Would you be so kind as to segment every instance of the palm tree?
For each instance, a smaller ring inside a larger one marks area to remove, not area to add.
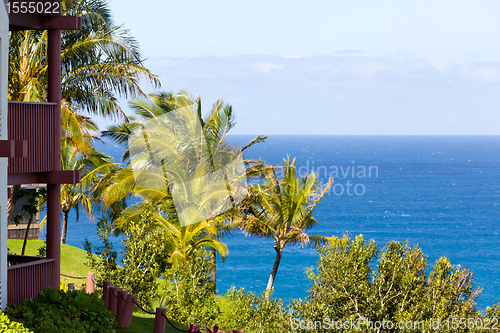
[[[172,195],[169,190],[169,181],[177,179],[177,184],[187,191],[186,184],[197,185],[186,193],[197,192],[196,198],[200,201],[195,203],[192,196],[177,196],[177,204],[193,207],[193,204],[207,208],[205,199],[217,196],[217,192],[230,194],[231,206],[235,206],[234,196],[229,189],[228,175],[224,174],[225,185],[221,188],[211,184],[205,184],[181,181],[185,179],[202,179],[202,175],[215,171],[217,165],[225,165],[233,160],[249,147],[265,140],[265,136],[259,136],[241,149],[231,147],[227,142],[227,134],[235,125],[235,117],[232,108],[221,100],[216,101],[207,115],[202,116],[200,96],[194,98],[187,92],[176,93],[157,93],[149,95],[147,99],[140,99],[130,102],[130,108],[136,114],[125,121],[109,128],[103,135],[126,147],[121,161],[130,162],[131,153],[129,146],[137,152],[152,150],[151,144],[157,145],[155,158],[146,154],[144,161],[131,161],[136,164],[148,164],[148,160],[158,160],[166,152],[176,152],[183,156],[174,164],[175,154],[162,160],[169,160],[170,166],[162,164],[159,173],[150,176],[157,183],[164,183],[163,190],[148,190],[136,184],[132,168],[130,164],[117,175],[113,186],[107,189],[105,199],[110,202],[130,194],[138,195],[150,202],[170,202],[170,207],[175,211],[172,202]],[[201,218],[214,228],[216,233],[212,235],[216,241],[235,230],[230,211],[223,215],[213,214],[207,218]],[[128,145],[133,132],[143,128],[145,123],[156,126],[156,131],[150,135],[149,140],[136,147]],[[144,206],[139,205],[126,210],[124,216],[128,219],[139,217]],[[258,172],[261,161],[243,161],[247,166],[248,177]],[[194,120],[200,124],[199,133],[182,133],[183,124],[192,124]],[[216,276],[216,247],[211,247],[213,267],[212,278],[215,286]],[[201,145],[192,138],[200,133],[205,142]],[[121,217],[116,225],[123,225],[127,222]],[[216,203],[210,210],[217,211],[218,207]],[[170,218],[178,219],[174,211]],[[183,111],[173,117],[175,110]],[[182,152],[178,152],[178,146],[183,148]],[[208,163],[200,163],[200,155],[202,160]],[[188,213],[188,208],[181,210]],[[195,218],[189,215],[186,219]],[[176,193],[185,193],[180,190]]]
[[[239,224],[246,233],[258,236],[272,238],[275,244],[276,256],[266,290],[266,298],[270,297],[283,252],[287,244],[317,245],[327,241],[331,238],[320,236],[309,236],[306,231],[318,222],[312,215],[314,208],[331,187],[332,179],[321,190],[316,173],[312,173],[303,177],[297,176],[295,168],[295,158],[291,163],[288,157],[285,162],[283,178],[279,180],[275,169],[269,170],[268,176],[263,182],[250,188],[250,195],[246,203],[240,211]]]
[[[157,213],[154,218],[164,227],[167,232],[167,236],[173,249],[169,261],[175,266],[181,266],[189,262],[193,256],[200,247],[205,247],[216,250],[224,259],[227,253],[227,246],[219,241],[215,240],[213,236],[217,231],[214,225],[208,223],[207,221],[182,227],[177,223],[167,220]]]

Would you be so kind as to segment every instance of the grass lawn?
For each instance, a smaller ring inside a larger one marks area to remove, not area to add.
[[[78,248],[68,245],[63,244],[61,247],[61,273],[66,275],[78,277],[86,277],[87,272],[91,271],[85,264],[87,261],[86,252]],[[27,243],[25,255],[32,256],[38,256],[38,249],[44,245],[44,242],[39,240],[29,240]],[[9,239],[8,242],[9,253],[20,254],[22,250],[23,240],[15,239]],[[64,283],[74,283],[77,290],[83,288],[86,283],[86,279],[73,279],[61,276],[61,282],[64,278]]]
[[[146,333],[154,331],[154,315],[150,315],[142,312],[135,312],[132,318],[130,325],[128,329],[116,329],[117,333],[123,332],[124,333]],[[171,327],[167,321],[165,332],[168,333],[175,333],[179,332]],[[178,328],[186,328],[179,325]]]
[[[85,251],[69,245],[61,245],[61,273],[67,275],[79,277],[85,276],[90,270],[85,264],[87,261],[87,255]],[[150,315],[138,310],[134,314],[128,329],[116,329],[117,333],[121,332],[134,333],[152,333],[154,329],[154,315]],[[44,245],[44,242],[39,240],[29,240],[27,243],[26,251],[25,255],[32,256],[38,255],[38,249]],[[23,242],[23,240],[9,239],[8,242],[9,253],[17,254],[21,254]],[[73,279],[65,277],[61,277],[65,283],[75,283],[75,289],[84,288],[86,281],[85,279]],[[165,333],[172,333],[179,332],[175,330],[167,323]]]
[[[154,326],[155,316],[147,314],[139,310],[140,312],[136,311],[133,315],[129,328],[125,329],[116,329],[117,333],[123,332],[124,333],[148,333],[148,332],[152,333],[154,330]],[[171,327],[167,321],[165,332],[168,333],[176,333],[180,332]],[[177,327],[184,329],[188,329],[188,328],[174,322]]]

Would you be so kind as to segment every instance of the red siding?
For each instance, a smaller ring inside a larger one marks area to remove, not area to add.
[[[55,113],[57,108],[55,103],[38,103],[16,102],[8,102],[8,140],[26,140],[28,147],[28,158],[9,158],[8,173],[21,173],[46,172],[54,170],[54,143],[56,131],[55,127]]]
[[[38,257],[16,256],[8,255],[9,265],[7,273],[8,287],[8,303],[18,304],[24,299],[30,299],[37,296],[40,291],[50,286],[53,278],[53,267],[55,259],[47,259]]]

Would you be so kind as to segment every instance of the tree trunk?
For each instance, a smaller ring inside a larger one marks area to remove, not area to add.
[[[23,244],[22,251],[21,255],[24,255],[27,243],[29,230],[30,230],[30,226],[31,226],[34,215],[30,215],[30,216],[26,230],[26,231]]]
[[[269,278],[268,284],[266,289],[265,298],[269,299],[271,295],[274,282],[281,259],[283,249],[281,249],[275,246],[275,249],[277,253],[271,274]]]
[[[211,249],[211,261],[213,265],[211,272],[211,279],[213,283],[213,289],[215,295],[216,289],[216,268],[217,270],[216,263],[216,255],[217,253],[215,249]]]
[[[18,200],[18,194],[21,188],[21,185],[13,185],[11,189],[11,194],[8,200],[7,215],[7,220],[9,224],[12,219],[14,213],[14,209]]]
[[[69,211],[65,211],[64,214],[63,225],[61,239],[61,244],[65,244],[66,240],[67,228],[68,221]]]

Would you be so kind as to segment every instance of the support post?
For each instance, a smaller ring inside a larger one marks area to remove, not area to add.
[[[95,277],[95,273],[87,273],[86,288],[86,293],[91,294],[95,292],[95,286],[94,281]]]
[[[61,30],[48,30],[48,52],[47,56],[48,70],[48,89],[47,96],[48,102],[56,103],[54,122],[56,122],[53,146],[52,148],[54,152],[53,161],[53,169],[57,171],[61,169],[61,144],[60,140],[61,136],[61,38]],[[53,271],[51,284],[54,288],[58,289],[60,285],[60,257],[61,247],[60,243],[61,231],[61,188],[60,184],[48,184],[47,189],[47,234],[46,238],[47,242],[47,258],[54,259]]]
[[[111,282],[109,281],[104,281],[103,284],[103,299],[106,306],[109,310],[109,289],[111,286]]]
[[[110,287],[109,290],[109,310],[114,313],[115,316],[117,316],[117,304],[118,298],[119,297],[115,296],[115,292],[118,296],[118,291],[121,289],[118,287]]]
[[[126,298],[126,301],[119,318],[118,323],[118,328],[128,328],[129,325],[134,311],[135,305],[134,301],[137,301],[137,296],[132,295],[128,294]]]
[[[155,320],[154,327],[154,333],[163,333],[165,332],[166,324],[166,320],[162,313],[166,313],[166,309],[161,307],[157,307],[159,308],[156,308]]]
[[[126,300],[128,293],[128,292],[124,290],[120,290],[118,291],[117,308],[117,322],[119,322],[121,318],[123,310],[123,309],[125,306]]]

